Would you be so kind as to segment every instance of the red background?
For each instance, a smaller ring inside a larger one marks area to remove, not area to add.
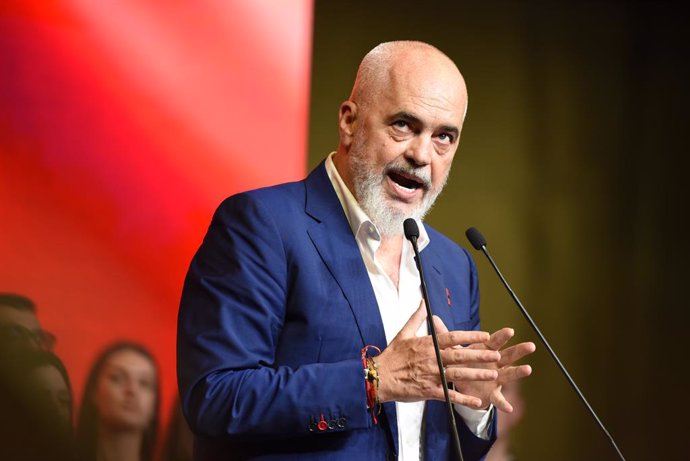
[[[22,293],[35,300],[42,325],[58,337],[56,352],[69,368],[77,404],[91,363],[101,347],[117,339],[135,340],[147,345],[159,360],[162,376],[164,418],[175,393],[175,338],[177,309],[184,273],[217,205],[226,196],[245,189],[301,178],[306,170],[308,100],[312,9],[311,0],[280,2],[171,1],[165,2],[71,0],[62,2],[4,3],[0,8],[0,291]]]

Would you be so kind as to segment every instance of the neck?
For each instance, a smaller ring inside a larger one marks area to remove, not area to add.
[[[354,185],[352,179],[347,163],[347,154],[343,146],[341,144],[336,151],[332,158],[333,163],[338,173],[343,181],[350,192],[354,195],[355,193]]]
[[[397,288],[399,281],[400,265],[402,250],[403,238],[401,234],[396,236],[382,236],[381,243],[376,252],[376,258],[382,265],[385,271]]]
[[[100,436],[97,443],[97,461],[141,461],[141,448],[143,441],[143,435],[142,431],[136,430],[115,430],[101,427]]]

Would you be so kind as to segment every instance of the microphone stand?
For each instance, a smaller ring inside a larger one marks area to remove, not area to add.
[[[451,426],[454,445],[460,461],[464,461],[452,404],[449,395],[449,391],[445,373],[445,369],[442,360],[437,335],[433,321],[433,316],[431,308],[417,244],[417,240],[419,236],[419,230],[416,222],[413,218],[409,218],[404,221],[404,229],[405,237],[411,242],[415,255],[415,261],[420,274],[421,290],[427,313],[427,323],[434,347],[448,413],[449,422]]]
[[[561,362],[554,351],[516,295],[502,274],[487,250],[486,245],[486,241],[482,235],[477,229],[472,227],[466,231],[466,236],[474,248],[482,251],[489,261],[494,270],[518,307],[550,354],[558,366],[560,370],[586,407],[600,428],[608,439],[622,461],[626,461],[622,453],[612,437],[592,408],[587,400]]]

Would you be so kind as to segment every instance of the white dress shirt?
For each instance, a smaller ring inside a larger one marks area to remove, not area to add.
[[[381,237],[379,231],[360,206],[341,178],[333,162],[331,153],[326,160],[325,167],[354,234],[368,273],[380,311],[387,343],[391,342],[419,306],[422,298],[419,275],[414,259],[414,253],[411,245],[406,239],[403,243],[398,286],[391,280],[376,257],[376,253],[381,243]],[[425,401],[418,402],[396,402],[399,450],[398,461],[419,461],[422,457],[420,444],[422,423]],[[456,410],[465,421],[471,431],[486,440],[490,414],[490,410],[475,410],[455,404]],[[418,243],[420,253],[429,243],[429,237],[422,223],[417,221],[420,232]],[[423,322],[417,332],[417,336],[428,335],[427,323]]]

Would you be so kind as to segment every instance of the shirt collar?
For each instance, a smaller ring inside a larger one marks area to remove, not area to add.
[[[331,152],[326,159],[325,166],[327,173],[336,193],[350,225],[352,231],[356,239],[370,254],[373,257],[380,244],[381,236],[376,226],[367,215],[361,207],[343,180],[336,168],[332,158],[335,152]],[[421,220],[416,219],[420,234],[418,241],[418,246],[420,252],[429,244],[430,239],[426,230]]]

